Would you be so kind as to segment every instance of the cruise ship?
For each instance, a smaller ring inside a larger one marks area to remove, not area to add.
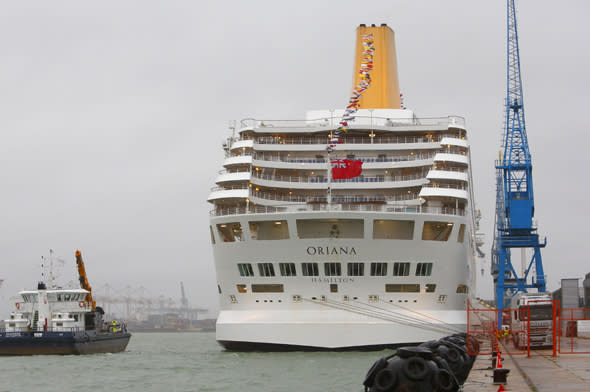
[[[337,109],[310,111],[300,119],[285,120],[245,119],[231,127],[232,134],[222,146],[226,157],[207,200],[213,207],[210,213],[210,230],[219,295],[220,309],[216,327],[216,340],[229,350],[321,350],[378,349],[433,340],[466,329],[466,301],[475,283],[478,214],[474,208],[469,144],[464,118],[454,116],[421,118],[403,106],[398,80],[394,33],[386,24],[358,26],[352,96]]]

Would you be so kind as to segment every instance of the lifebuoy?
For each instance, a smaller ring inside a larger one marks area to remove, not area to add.
[[[18,302],[14,304],[16,305],[15,306],[17,310],[20,310],[20,303]]]
[[[84,301],[79,301],[79,306],[80,308],[84,308],[86,306]]]

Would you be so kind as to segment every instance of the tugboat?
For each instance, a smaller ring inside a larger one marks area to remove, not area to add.
[[[66,289],[48,286],[43,281],[39,282],[36,290],[28,290],[19,292],[21,300],[15,303],[16,310],[12,311],[8,319],[4,320],[4,327],[0,327],[0,355],[35,355],[48,354],[75,355],[99,353],[112,353],[124,351],[131,337],[125,325],[114,320],[108,321],[104,320],[104,311],[93,300],[80,250],[75,253],[81,288]]]

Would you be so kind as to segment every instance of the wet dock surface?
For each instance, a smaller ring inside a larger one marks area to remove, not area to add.
[[[513,350],[511,344],[501,345],[501,361],[503,369],[510,369],[504,387],[506,391],[567,392],[590,392],[590,343],[590,339],[576,339],[575,346],[569,347],[562,346],[562,352],[557,352],[553,358],[553,350],[531,350],[529,358],[524,352],[517,352]],[[500,384],[494,384],[493,380],[492,355],[479,355],[463,388],[463,392],[495,392],[499,390]]]

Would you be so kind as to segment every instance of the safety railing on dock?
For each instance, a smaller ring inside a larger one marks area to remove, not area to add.
[[[467,334],[478,340],[479,346],[476,350],[468,345],[469,355],[490,355],[498,349],[511,355],[524,355],[529,356],[538,349],[544,350],[545,356],[547,349],[551,351],[553,356],[560,354],[590,354],[590,308],[583,308],[567,309],[561,308],[558,301],[551,301],[551,314],[542,319],[531,317],[531,308],[535,308],[535,304],[524,306],[517,309],[506,309],[498,310],[483,303],[476,304],[468,303],[467,310]],[[497,322],[501,316],[502,323]],[[499,323],[503,328],[498,329]],[[515,323],[514,320],[523,320]]]
[[[559,311],[559,321],[557,333],[558,337],[558,352],[561,354],[590,354],[590,308],[561,308]]]

